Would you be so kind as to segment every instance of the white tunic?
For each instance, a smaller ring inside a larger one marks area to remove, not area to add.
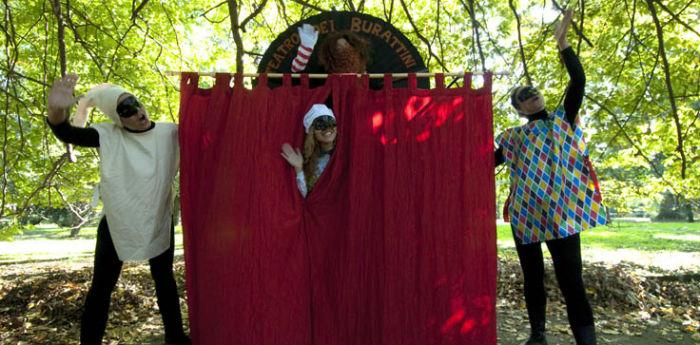
[[[117,253],[121,261],[150,259],[164,252],[170,245],[170,229],[172,220],[173,196],[172,187],[179,163],[179,150],[177,125],[170,123],[157,123],[153,129],[142,133],[131,133],[111,123],[102,123],[91,126],[99,132],[100,173],[101,179],[99,188],[110,232]]]

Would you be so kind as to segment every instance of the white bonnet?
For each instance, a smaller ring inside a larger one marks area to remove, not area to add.
[[[335,118],[333,111],[324,104],[314,104],[310,109],[305,115],[303,120],[303,124],[305,128],[306,133],[309,133],[312,124],[315,119],[322,116],[330,116]]]

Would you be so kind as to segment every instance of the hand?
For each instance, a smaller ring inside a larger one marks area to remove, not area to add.
[[[67,75],[55,81],[48,95],[48,108],[55,110],[66,110],[76,103],[76,99],[73,95],[76,84],[79,78],[76,74],[67,74]]]
[[[291,144],[285,143],[282,146],[282,152],[281,154],[288,163],[294,167],[297,172],[301,171],[303,166],[303,162],[304,160],[300,150],[292,148]]]
[[[313,49],[317,41],[318,37],[318,33],[312,25],[308,24],[304,24],[298,28],[298,32],[300,37],[301,43],[305,47]]]
[[[569,45],[567,41],[567,32],[570,25],[572,21],[573,14],[573,10],[567,9],[564,13],[564,18],[560,21],[555,29],[554,34],[555,38],[557,41],[560,50],[566,49]]]

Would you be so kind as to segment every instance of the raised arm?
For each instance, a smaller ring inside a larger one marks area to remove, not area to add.
[[[555,30],[555,36],[562,59],[567,69],[570,79],[565,98],[564,103],[565,114],[567,121],[572,127],[576,127],[576,119],[583,100],[585,88],[585,74],[582,66],[577,56],[574,51],[570,46],[567,40],[567,32],[572,20],[573,10],[566,10],[564,17]]]
[[[48,116],[47,122],[58,139],[64,142],[80,146],[95,147],[99,147],[99,133],[93,128],[83,128],[71,126],[68,120],[68,114],[70,109],[76,100],[73,94],[78,78],[76,74],[69,74],[60,79],[55,81],[49,93],[47,104]]]

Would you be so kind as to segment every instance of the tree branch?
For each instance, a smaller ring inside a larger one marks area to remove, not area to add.
[[[436,38],[439,49],[439,53],[440,59],[444,61],[444,43],[442,37],[442,27],[440,19],[441,19],[441,14],[442,4],[440,0],[437,0],[436,5],[436,13],[435,17],[436,25],[435,35],[433,38],[433,42]]]
[[[358,6],[357,7],[357,11],[361,13],[364,11],[365,1],[366,0],[361,0]]]
[[[657,16],[656,10],[653,4],[653,0],[646,0],[656,28],[659,47],[658,49],[662,59],[665,76],[665,81],[669,96],[671,111],[676,129],[677,141],[677,146],[676,151],[680,154],[681,160],[681,175],[682,181],[686,179],[687,160],[683,146],[684,142],[682,132],[682,126],[676,104],[671,80],[670,69],[664,45],[663,31]]]
[[[245,32],[245,27],[249,21],[256,17],[259,13],[260,14],[266,5],[268,0],[262,0],[262,2],[256,7],[255,7],[253,12],[242,21],[240,25],[242,31]]]
[[[67,25],[73,33],[75,41],[79,43],[90,57],[96,67],[100,73],[102,77],[106,79],[107,75],[103,69],[102,63],[99,58],[90,48],[86,41],[82,38],[77,29],[75,24],[72,19],[70,1],[66,1],[66,21]]]
[[[45,82],[25,75],[18,72],[14,70],[8,70],[2,67],[2,71],[6,73],[8,76],[8,78],[12,75],[25,79],[45,87],[50,87],[51,85]]]
[[[306,1],[302,0],[291,0],[294,2],[301,5],[305,8],[310,8],[320,12],[325,12],[328,10],[325,10],[315,5],[311,4]]]
[[[468,4],[465,3],[464,0],[460,0],[460,1],[467,11],[470,17],[472,26],[472,34],[476,43],[482,67],[482,71],[486,71],[485,60],[482,47],[480,40],[479,24],[475,16],[474,4],[474,0],[468,0]]]
[[[229,15],[231,24],[231,30],[236,48],[236,71],[239,73],[243,73],[244,69],[243,62],[243,57],[244,47],[242,39],[240,34],[239,17],[239,5],[237,0],[228,0]]]
[[[7,0],[3,0],[3,4],[5,8],[3,19],[3,30],[5,41],[4,48],[7,67],[10,71],[14,71],[17,58],[16,42],[14,40],[15,32],[11,9]],[[10,106],[9,93],[6,93],[4,114],[2,114],[3,124],[2,163],[2,199],[0,202],[0,218],[4,215],[7,200],[8,170],[7,164],[8,160],[8,115],[10,112]],[[12,78],[9,72],[6,80],[3,80],[5,88],[9,86]]]
[[[222,6],[223,5],[227,4],[227,1],[223,1],[213,6],[206,10],[198,16],[205,17],[206,19],[206,15],[210,12]]]
[[[382,0],[382,3],[384,16],[387,22],[391,23],[392,21],[394,5],[394,0],[390,0],[390,5],[388,11],[387,10],[386,4],[386,0]]]
[[[524,49],[522,41],[521,26],[521,20],[516,8],[512,0],[508,0],[510,7],[516,19],[518,39],[519,50],[525,76],[529,85],[534,84],[528,70]]]
[[[674,13],[666,6],[660,1],[658,0],[654,0],[663,10],[672,16],[672,18],[699,37],[700,37],[700,33],[697,31],[691,26],[685,22],[680,19],[677,14]]]
[[[583,25],[581,24],[580,26],[576,24],[576,22],[572,20],[571,24],[576,34],[587,43],[589,47],[593,47],[593,45],[589,39],[584,35],[583,30]],[[556,0],[552,0],[553,5],[561,12],[563,13],[565,9],[562,7],[560,5]]]
[[[71,227],[71,238],[77,235],[81,227],[87,223],[91,219],[89,218],[90,210],[93,208],[89,205],[83,210],[78,209],[76,206],[69,202],[65,196],[58,187],[54,185],[53,187],[63,202],[74,215],[80,220],[79,224]],[[88,213],[84,215],[80,212]]]
[[[591,101],[607,113],[612,117],[615,123],[622,131],[622,133],[628,142],[637,152],[637,154],[643,158],[651,168],[656,176],[660,179],[670,188],[677,194],[678,193],[675,186],[669,181],[664,178],[663,173],[646,154],[642,151],[637,142],[638,141],[633,140],[623,128],[616,114],[602,103],[588,95],[585,95],[585,98]]]
[[[52,0],[53,7],[53,11],[57,21],[57,36],[59,52],[60,63],[61,71],[61,77],[66,76],[67,63],[66,58],[65,35],[65,26],[62,14],[60,0]],[[74,153],[73,148],[71,144],[65,144],[66,150],[70,159],[70,162],[76,162],[77,159]]]
[[[131,21],[134,23],[140,11],[146,6],[149,1],[150,0],[144,0],[135,8],[134,9],[135,1],[136,0],[133,0],[132,3],[132,10]]]
[[[428,39],[421,34],[416,25],[406,5],[404,0],[399,0],[405,13],[417,37],[427,46],[428,50],[430,56],[434,57],[443,70],[447,70],[447,69],[443,62],[432,50],[431,44]]]
[[[52,167],[48,173],[44,176],[43,180],[27,197],[24,201],[22,207],[18,210],[17,215],[19,219],[29,206],[29,204],[34,197],[42,190],[45,188],[50,187],[51,181],[55,176],[63,165],[68,159],[68,153],[64,153],[59,159],[54,162]]]

